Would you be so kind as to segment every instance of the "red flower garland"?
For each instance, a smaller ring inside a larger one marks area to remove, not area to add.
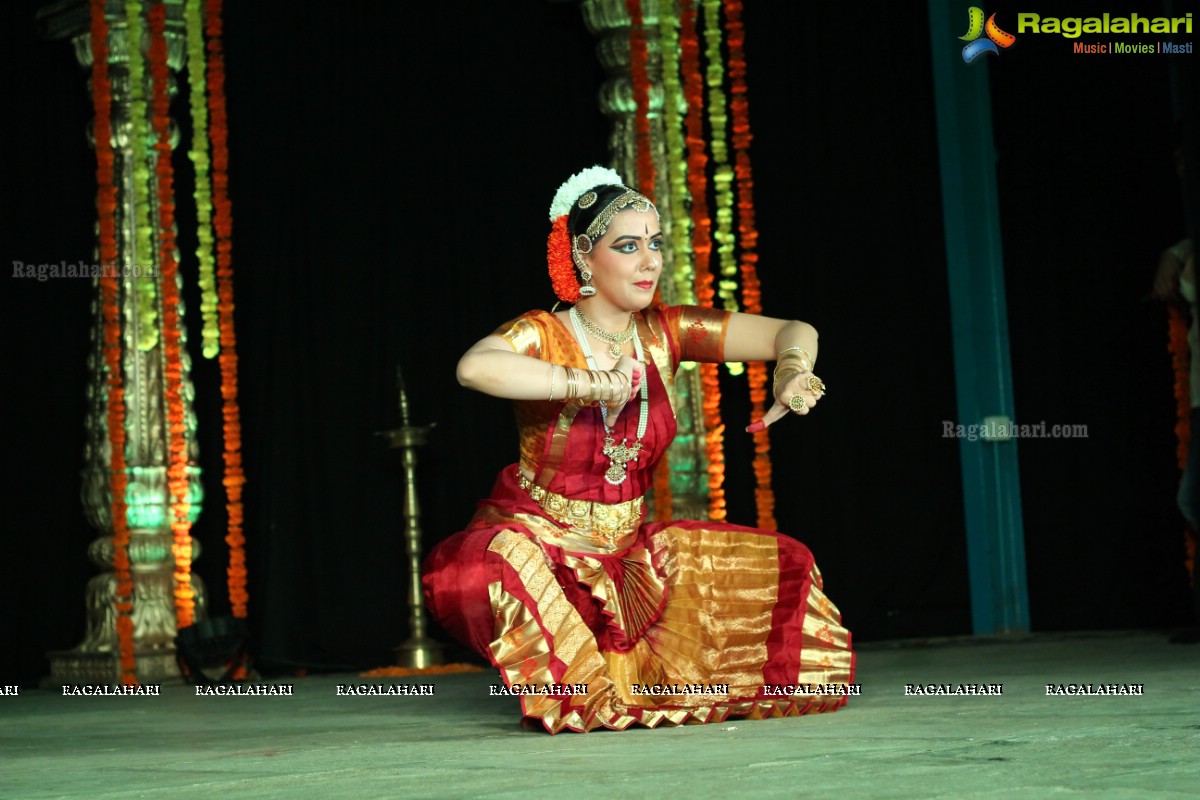
[[[95,115],[93,132],[97,159],[97,206],[99,226],[99,250],[102,272],[99,282],[104,325],[103,351],[107,372],[107,425],[111,453],[109,468],[115,587],[116,629],[121,684],[137,684],[133,619],[133,587],[128,550],[130,539],[127,517],[127,467],[125,459],[125,410],[122,361],[122,342],[119,300],[118,246],[116,240],[116,222],[117,192],[114,182],[114,155],[111,138],[111,83],[108,70],[109,49],[108,40],[109,28],[105,14],[106,0],[91,0],[92,96]]]
[[[632,93],[635,105],[635,158],[639,192],[652,199],[656,189],[656,175],[651,146],[651,127],[649,115],[649,100],[650,82],[648,72],[648,51],[641,0],[626,0],[626,8],[630,18],[630,69]],[[664,457],[656,467],[654,479],[655,518],[659,520],[670,520],[673,515],[673,500],[670,482],[670,469],[669,458]],[[655,291],[653,305],[662,304],[661,280]]]
[[[1169,340],[1168,347],[1172,362],[1177,420],[1175,427],[1177,442],[1177,464],[1181,471],[1186,470],[1191,433],[1190,354],[1188,343],[1188,319],[1176,305],[1168,303]],[[1189,577],[1189,585],[1195,586],[1195,566],[1197,547],[1197,533],[1189,528],[1185,532],[1185,568]]]
[[[548,270],[554,291],[559,300],[569,303],[576,303],[580,296],[580,287],[572,257],[570,239],[567,229],[568,215],[562,214],[555,220],[547,240],[547,258]]]
[[[1191,405],[1190,390],[1190,353],[1187,340],[1188,328],[1188,320],[1176,305],[1168,303],[1169,340],[1168,348],[1171,358],[1174,377],[1174,395],[1176,402],[1177,420],[1175,430],[1177,441],[1177,463],[1181,471],[1186,468],[1191,431],[1190,418]]]
[[[208,56],[207,77],[212,165],[214,228],[216,233],[218,306],[221,353],[219,357],[223,403],[224,461],[225,471],[223,483],[226,490],[227,528],[226,542],[229,548],[228,587],[233,617],[247,617],[247,574],[244,547],[242,489],[246,481],[242,469],[240,411],[238,403],[236,339],[233,314],[235,306],[233,295],[231,249],[232,216],[228,188],[228,130],[224,87],[225,79],[222,41],[222,0],[207,0],[205,18]]]
[[[648,51],[641,0],[625,0],[627,11],[630,17],[630,64],[632,92],[636,110],[635,115],[636,170],[639,191],[647,197],[653,199],[655,191],[655,171],[651,148],[651,129],[649,115],[649,93],[650,83],[647,69]]]
[[[696,296],[700,306],[712,307],[714,298],[713,277],[708,268],[712,246],[710,235],[711,221],[708,214],[705,142],[703,131],[703,83],[699,60],[699,43],[696,28],[696,11],[692,0],[680,0],[680,63],[688,109],[685,123],[688,154],[688,183],[692,200],[693,238]],[[724,484],[723,425],[720,412],[720,390],[717,364],[701,364],[702,405],[706,436],[706,452],[708,461],[709,517],[714,520],[726,519]]]
[[[732,137],[735,153],[735,174],[737,185],[738,231],[742,249],[740,266],[743,304],[746,313],[762,314],[761,287],[757,274],[757,235],[752,189],[753,185],[749,148],[752,138],[749,121],[744,46],[744,25],[741,18],[743,3],[739,0],[723,0],[726,23],[726,40],[729,52],[728,71],[731,87]],[[758,528],[777,531],[777,523],[774,517],[775,495],[772,487],[769,430],[765,428],[753,434],[755,445],[754,468],[756,479],[756,499]],[[752,407],[751,419],[759,419],[764,415],[767,401],[767,370],[765,362],[749,362],[746,367]]]
[[[170,488],[172,516],[176,619],[178,628],[188,627],[194,623],[194,595],[191,584],[192,543],[190,537],[188,463],[182,383],[183,376],[179,306],[178,265],[175,256],[173,169],[171,158],[167,49],[165,39],[166,4],[158,1],[148,8],[147,19],[150,36],[148,58],[152,79],[152,125],[155,135],[159,257],[163,311],[162,342],[165,358],[164,373],[166,412],[168,427],[168,484]]]

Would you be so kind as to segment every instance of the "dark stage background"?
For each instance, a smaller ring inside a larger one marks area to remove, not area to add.
[[[459,389],[453,375],[457,355],[503,320],[554,302],[544,268],[545,210],[558,183],[582,166],[606,160],[607,123],[595,109],[601,74],[577,6],[565,2],[348,4],[269,1],[226,4],[226,39],[251,610],[259,663],[268,672],[386,665],[405,632],[400,464],[373,433],[398,424],[393,378],[397,363],[406,369],[416,423],[438,423],[418,468],[427,546],[463,526],[499,469],[516,458],[512,415],[505,403]],[[765,312],[809,320],[822,332],[821,372],[832,392],[810,420],[789,419],[772,429],[779,526],[813,548],[833,596],[858,640],[970,633],[958,443],[942,437],[942,420],[956,420],[926,4],[751,3],[745,13]],[[1018,423],[1087,424],[1089,438],[1019,443],[1032,618],[1035,630],[1170,626],[1189,621],[1181,520],[1175,510],[1174,407],[1164,311],[1145,299],[1159,252],[1185,235],[1182,195],[1171,161],[1171,56],[1072,56],[1064,38],[1027,36],[986,66],[991,74]],[[2,682],[31,684],[48,671],[44,652],[74,646],[83,636],[89,530],[78,501],[90,287],[86,280],[33,281],[4,277],[6,357]],[[30,0],[2,4],[10,68],[4,130],[2,259],[30,263],[93,260],[94,158],[83,137],[91,113],[85,78],[67,43],[38,40]],[[218,368],[197,359],[193,373],[210,496],[195,533],[205,549],[195,568],[209,586],[213,613],[226,614]],[[725,379],[731,520],[754,521],[744,381]],[[1042,14],[1096,14],[1099,5],[1037,3]],[[182,147],[176,154],[181,206],[187,214],[190,166]],[[1184,81],[1194,81],[1196,55],[1173,56]],[[194,276],[196,259],[184,241],[184,274]]]

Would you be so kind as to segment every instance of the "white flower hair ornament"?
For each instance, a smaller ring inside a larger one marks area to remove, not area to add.
[[[624,182],[620,175],[610,168],[595,165],[587,168],[572,176],[559,187],[549,208],[549,221],[553,223],[561,216],[569,214],[574,203],[585,193],[598,186],[609,185],[623,186]]]

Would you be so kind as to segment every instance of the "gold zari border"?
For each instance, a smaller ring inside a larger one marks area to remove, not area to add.
[[[708,530],[704,539],[718,533],[717,540],[700,546],[679,535],[695,532],[679,530],[657,534],[652,547],[662,559],[673,597],[659,621],[626,653],[601,652],[593,634],[561,589],[548,558],[536,541],[519,531],[500,531],[488,547],[513,570],[532,603],[528,605],[494,581],[488,588],[495,624],[491,654],[507,684],[586,684],[586,694],[567,697],[521,696],[522,714],[540,720],[551,734],[566,729],[583,732],[601,727],[622,730],[636,723],[647,727],[723,721],[730,716],[758,719],[833,711],[846,704],[845,696],[795,696],[757,699],[763,684],[761,669],[765,659],[765,632],[776,589],[755,586],[734,565],[750,566],[770,549],[766,541],[736,542],[737,534]],[[820,590],[820,578],[814,567],[812,587],[804,627],[804,648],[797,683],[847,683],[851,679],[852,655],[846,649],[849,635],[841,628],[836,610]],[[729,684],[728,696],[634,697],[632,684],[718,683]],[[689,589],[688,572],[709,572],[708,560],[723,548],[722,537],[737,545],[718,560],[732,559],[719,571],[728,577],[705,590],[698,584]],[[729,611],[714,619],[708,601],[719,596]],[[561,676],[553,675],[551,663],[567,665]],[[710,626],[722,628],[710,637]],[[768,562],[756,565],[766,571]]]

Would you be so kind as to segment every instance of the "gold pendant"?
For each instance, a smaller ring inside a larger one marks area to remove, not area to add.
[[[602,453],[610,458],[610,465],[605,474],[605,480],[613,485],[619,485],[627,479],[627,464],[631,461],[635,461],[642,446],[640,441],[635,442],[632,447],[628,446],[627,439],[623,439],[622,444],[618,446],[614,443],[612,436],[608,435],[605,439]]]
[[[614,342],[609,346],[608,350],[613,359],[619,359],[621,355],[621,343]]]

